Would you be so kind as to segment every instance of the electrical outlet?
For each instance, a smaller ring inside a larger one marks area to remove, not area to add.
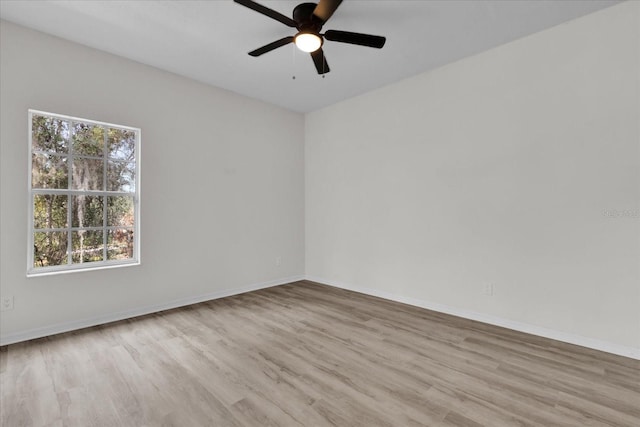
[[[1,301],[0,310],[1,311],[6,311],[13,310],[14,306],[14,298],[13,296],[10,296],[6,297],[2,297]]]
[[[280,266],[282,262],[282,258],[281,256],[277,256],[275,260],[275,264],[276,266]]]
[[[494,292],[494,285],[491,283],[485,283],[484,286],[484,295],[491,296],[493,296]]]

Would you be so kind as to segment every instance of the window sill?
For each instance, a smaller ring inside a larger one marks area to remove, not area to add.
[[[63,274],[83,272],[118,268],[136,266],[138,266],[142,263],[138,260],[131,260],[133,261],[124,263],[122,262],[110,264],[106,263],[90,267],[74,267],[62,269],[48,269],[45,267],[41,269],[31,269],[27,271],[26,277],[29,278],[57,275]]]

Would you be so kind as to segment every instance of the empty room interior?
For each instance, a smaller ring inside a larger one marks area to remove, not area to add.
[[[54,426],[587,426],[640,427],[640,0],[337,1],[36,1],[0,0],[0,423],[1,427]]]

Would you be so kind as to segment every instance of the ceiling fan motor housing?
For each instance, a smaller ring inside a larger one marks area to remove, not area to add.
[[[301,3],[294,8],[293,13],[293,19],[297,24],[297,29],[301,32],[309,32],[319,34],[323,24],[313,13],[317,5],[314,3]]]

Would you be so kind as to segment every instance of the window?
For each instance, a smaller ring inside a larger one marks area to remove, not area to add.
[[[30,169],[28,275],[135,264],[139,263],[139,186],[140,129],[37,111],[29,110],[29,163]]]

